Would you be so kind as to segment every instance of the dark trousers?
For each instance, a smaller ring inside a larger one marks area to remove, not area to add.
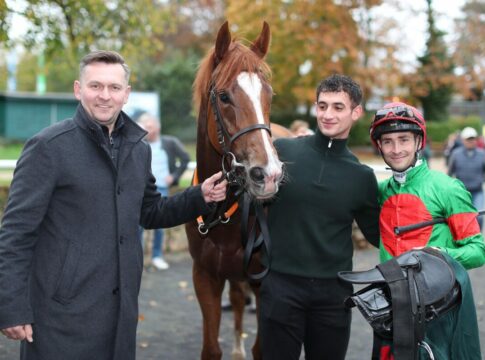
[[[347,349],[350,335],[351,315],[350,310],[345,308],[343,303],[345,298],[353,293],[352,285],[341,283],[336,279],[315,279],[278,273],[271,271],[262,282],[260,293],[260,334],[263,359],[268,360],[299,360],[303,344],[306,360],[320,360],[327,359],[335,360],[344,359]]]

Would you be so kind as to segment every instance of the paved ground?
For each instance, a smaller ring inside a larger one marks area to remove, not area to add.
[[[191,281],[191,260],[186,251],[167,255],[171,268],[164,272],[145,271],[140,296],[140,322],[138,330],[137,349],[137,360],[194,360],[198,359],[201,346],[201,317]],[[359,312],[354,311],[351,339],[347,359],[352,360],[370,359],[371,343],[372,337],[370,327],[363,319]],[[469,271],[473,283],[478,314],[482,349],[485,349],[485,285],[483,281],[485,277],[485,267]],[[220,339],[224,354],[223,359],[230,359],[230,354],[232,342],[232,313],[223,313]],[[371,250],[358,250],[355,255],[355,269],[367,269],[373,267],[377,261],[377,251]],[[0,341],[0,360],[6,360],[18,359],[18,344],[1,336]],[[255,315],[247,311],[245,318],[245,330],[247,335],[246,350],[249,351],[254,338],[256,324]]]

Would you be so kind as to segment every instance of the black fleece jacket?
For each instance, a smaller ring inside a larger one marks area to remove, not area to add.
[[[348,148],[346,139],[330,139],[318,131],[314,136],[277,140],[275,144],[280,158],[286,164],[287,178],[275,199],[269,206],[268,221],[272,243],[271,269],[281,273],[316,278],[335,278],[338,271],[352,270],[353,243],[351,237],[354,218],[367,240],[378,248],[379,242],[379,209],[377,201],[377,181],[371,168],[361,164]]]

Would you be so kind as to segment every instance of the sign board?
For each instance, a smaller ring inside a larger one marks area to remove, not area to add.
[[[123,110],[126,113],[135,121],[141,114],[147,112],[155,116],[160,119],[160,104],[159,97],[158,93],[154,92],[131,92],[129,96],[128,102],[124,105]]]

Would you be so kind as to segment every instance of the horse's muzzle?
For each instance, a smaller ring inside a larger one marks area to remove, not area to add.
[[[249,193],[257,199],[263,200],[268,199],[274,196],[277,192],[283,175],[282,171],[274,171],[268,175],[262,167],[252,167],[248,172],[249,178],[248,185],[248,189]]]

